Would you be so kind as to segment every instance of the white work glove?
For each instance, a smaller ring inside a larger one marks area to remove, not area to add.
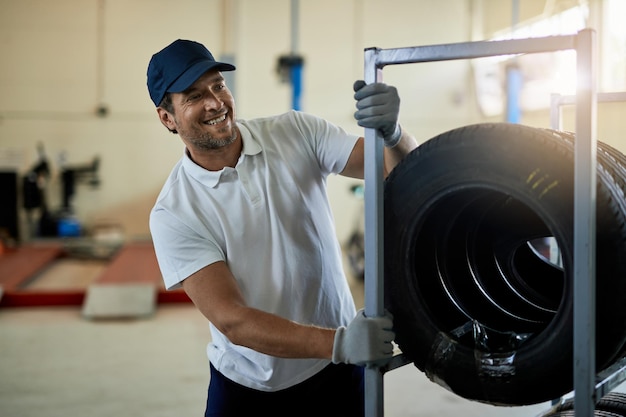
[[[391,314],[385,311],[385,315],[378,317],[366,317],[363,309],[359,311],[353,321],[346,327],[339,327],[336,331],[333,348],[332,357],[332,363],[345,363],[359,365],[377,364],[382,365],[392,358],[393,354],[393,347],[392,342],[395,338],[395,334],[393,330],[393,322]]]
[[[354,83],[354,98],[357,102],[356,104],[357,110],[354,115],[358,125],[362,127],[377,129],[383,137],[385,146],[392,148],[398,144],[402,135],[402,131],[398,121],[400,106],[400,99],[396,88],[382,83],[373,83],[368,85],[363,80],[359,80]]]

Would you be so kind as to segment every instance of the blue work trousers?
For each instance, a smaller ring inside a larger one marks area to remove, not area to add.
[[[254,416],[291,417],[296,416],[305,417],[364,417],[364,368],[352,365],[338,364],[330,364],[317,374],[302,383],[286,389],[274,392],[266,392],[252,389],[233,382],[220,373],[211,365],[211,372],[205,417],[233,417]]]

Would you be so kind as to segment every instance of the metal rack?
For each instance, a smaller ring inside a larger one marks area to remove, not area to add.
[[[561,123],[561,107],[565,105],[572,105],[576,104],[576,95],[570,95],[552,94],[551,98],[550,119],[550,124],[552,129],[559,130],[562,128]],[[626,102],[626,92],[609,92],[605,93],[596,93],[597,102]]]
[[[595,261],[596,145],[596,118],[597,104],[595,51],[596,37],[595,31],[586,29],[572,35],[498,41],[484,41],[387,49],[367,48],[364,54],[364,75],[366,83],[382,82],[382,70],[386,65],[404,64],[478,58],[503,55],[553,52],[563,50],[575,50],[577,54],[577,69],[578,85],[575,99],[576,109],[576,122],[574,207],[574,364],[574,404],[576,415],[582,417],[590,417],[594,415],[595,401],[626,378],[626,365],[623,361],[606,370],[601,376],[605,382],[596,387],[595,350]],[[365,311],[367,316],[381,316],[384,312],[384,288],[383,171],[383,143],[375,129],[365,129]],[[382,417],[384,413],[384,373],[406,364],[406,360],[400,355],[384,368],[368,367],[365,374],[365,408],[367,417]]]

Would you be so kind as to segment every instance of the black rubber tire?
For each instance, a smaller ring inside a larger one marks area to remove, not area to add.
[[[558,411],[552,414],[547,415],[544,417],[575,417],[577,416],[574,410],[566,410],[562,411]],[[623,417],[623,415],[614,413],[607,411],[595,409],[594,412],[594,417]]]
[[[385,305],[394,316],[396,340],[405,355],[432,380],[464,398],[499,405],[528,405],[557,398],[572,390],[573,254],[573,141],[557,132],[517,125],[495,123],[468,126],[445,133],[423,144],[404,159],[394,170],[385,182]],[[623,194],[605,168],[598,164],[596,244],[597,250],[596,267],[597,314],[596,367],[600,371],[619,355],[626,339],[626,230]],[[559,245],[564,267],[560,268],[537,254],[527,242],[552,236]]]
[[[595,409],[613,413],[620,416],[626,416],[626,394],[618,392],[610,392],[599,400],[595,405]],[[558,407],[557,410],[574,410],[574,398],[569,398]]]
[[[598,145],[597,160],[606,174],[610,176],[615,185],[618,189],[615,198],[622,212],[626,216],[626,185],[626,156],[615,148],[599,140]],[[552,134],[558,134],[566,140],[573,146],[575,137],[574,133],[568,132],[558,132],[551,130]],[[614,359],[616,360],[626,356],[626,340],[624,346],[616,354]],[[609,328],[602,331],[613,331]],[[622,280],[626,280],[626,277]]]

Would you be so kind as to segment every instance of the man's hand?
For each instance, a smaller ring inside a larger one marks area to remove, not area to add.
[[[360,310],[353,321],[346,327],[341,327],[337,329],[334,340],[332,359],[333,363],[348,363],[362,366],[370,364],[381,365],[388,361],[393,355],[393,347],[392,342],[396,336],[393,330],[393,323],[391,314],[387,312],[381,317],[365,317],[364,310]]]
[[[394,147],[400,140],[402,133],[398,120],[400,105],[400,99],[396,88],[382,83],[375,83],[367,85],[363,80],[359,80],[354,83],[355,97],[357,110],[354,115],[358,125],[362,127],[376,129],[381,133],[386,147]]]

